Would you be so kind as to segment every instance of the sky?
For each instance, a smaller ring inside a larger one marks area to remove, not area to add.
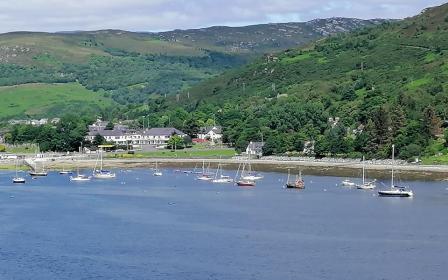
[[[63,31],[112,29],[119,29],[133,31],[159,31],[207,27],[217,25],[239,26],[252,24],[276,22],[307,21],[318,18],[339,17],[349,17],[366,19],[373,18],[404,18],[418,14],[423,8],[444,4],[447,0],[300,0],[131,0],[0,0],[0,33],[15,31],[45,31],[50,32]]]

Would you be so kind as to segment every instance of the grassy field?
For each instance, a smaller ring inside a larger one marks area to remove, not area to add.
[[[36,154],[38,150],[37,145],[35,144],[22,144],[24,145],[10,146],[6,146],[6,153],[17,154]]]
[[[437,155],[433,156],[429,156],[423,157],[421,159],[421,163],[424,165],[448,165],[448,155]]]
[[[4,87],[0,87],[0,119],[15,117],[26,117],[24,116],[38,117],[50,113],[50,115],[57,116],[66,112],[74,111],[78,112],[89,111],[93,112],[96,110],[113,104],[113,100],[103,97],[102,93],[97,93],[88,90],[76,83],[68,83],[66,84],[30,84]]]
[[[117,154],[108,156],[114,158],[229,158],[235,155],[235,150],[231,149],[221,149],[199,150],[191,150],[185,149],[187,150],[179,150],[175,152],[168,150],[155,151],[151,152],[137,152],[134,154]]]

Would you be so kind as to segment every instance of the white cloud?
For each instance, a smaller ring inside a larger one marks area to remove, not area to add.
[[[414,15],[426,7],[442,4],[447,0],[316,0],[312,1],[306,0],[193,0],[88,0],[0,0],[0,32],[4,32],[24,30],[37,31],[84,30],[107,29],[122,29],[136,31],[155,31],[162,30],[194,28],[216,25],[234,25],[258,23],[306,20],[336,16],[364,18],[401,18]]]

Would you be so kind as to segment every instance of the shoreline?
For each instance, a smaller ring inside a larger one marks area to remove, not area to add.
[[[258,171],[275,172],[279,172],[286,173],[289,168],[293,173],[302,170],[305,175],[322,175],[346,177],[359,177],[363,164],[360,162],[344,162],[276,160],[257,159],[251,161],[253,168]],[[182,158],[136,158],[126,159],[104,158],[104,165],[110,168],[152,168],[156,162],[162,167],[192,168],[196,167],[200,168],[203,162],[212,168],[216,168],[217,164],[221,163],[225,169],[237,169],[239,164],[243,161],[236,159],[216,159],[196,158],[192,159]],[[404,178],[428,180],[443,180],[448,178],[448,165],[397,165],[393,168]],[[45,160],[45,167],[52,170],[83,168],[94,168],[96,163],[95,159],[58,158]],[[385,164],[366,164],[365,168],[369,175],[381,178],[386,178],[390,175],[391,165]],[[0,161],[0,170],[8,170],[15,169],[14,160]],[[24,166],[28,169],[30,167],[22,165],[21,170]]]

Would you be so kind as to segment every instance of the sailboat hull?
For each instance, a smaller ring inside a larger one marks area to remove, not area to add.
[[[413,195],[414,194],[410,191],[396,190],[386,190],[382,191],[379,191],[378,194],[379,196],[386,197],[412,197]]]
[[[39,177],[48,176],[48,173],[46,172],[29,172],[29,175],[35,177]]]
[[[237,184],[239,186],[246,186],[251,187],[255,186],[255,182],[247,181],[238,181]]]
[[[89,176],[82,175],[78,175],[75,177],[70,176],[70,181],[80,182],[83,181],[90,181],[91,179],[91,177]]]
[[[225,178],[218,178],[220,179],[215,179],[211,181],[214,183],[232,183],[233,181],[233,179]]]
[[[305,186],[303,182],[299,183],[288,183],[286,184],[286,188],[302,189],[305,189]]]
[[[24,184],[26,182],[24,178],[14,178],[13,181],[14,184]]]

